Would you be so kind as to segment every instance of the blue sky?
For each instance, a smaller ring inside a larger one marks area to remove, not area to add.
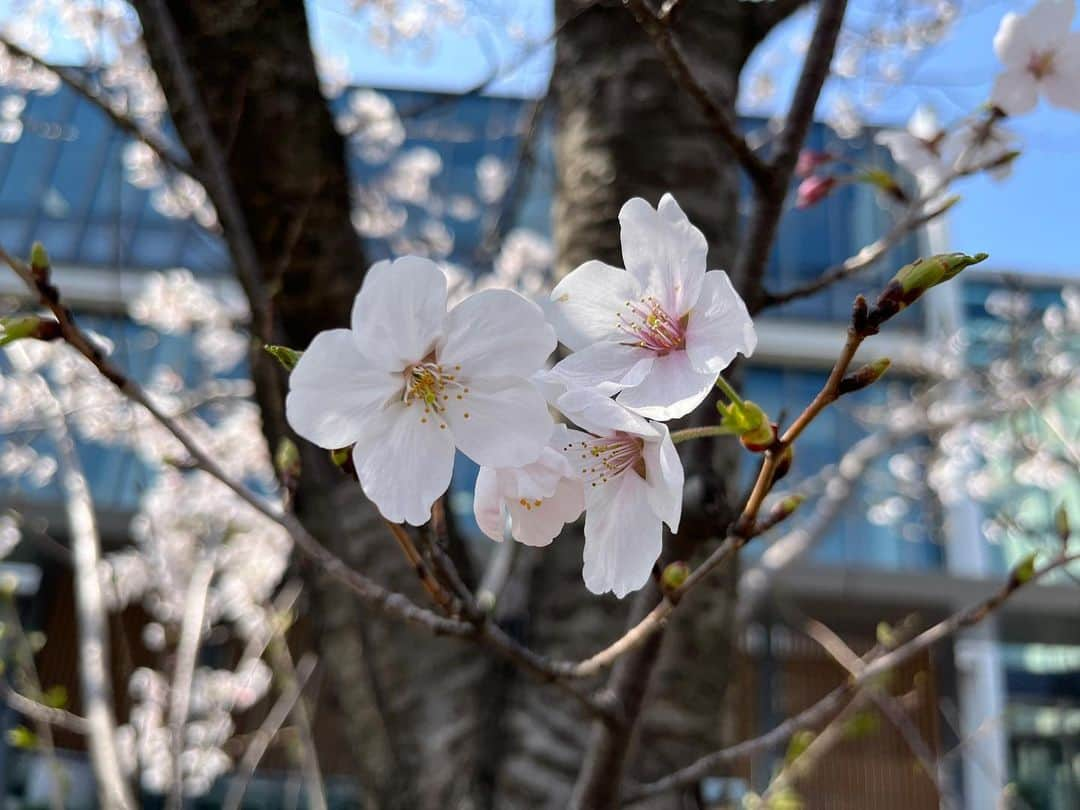
[[[454,91],[467,89],[495,75],[492,91],[516,95],[543,92],[550,70],[552,50],[544,45],[553,25],[549,0],[464,0],[468,14],[462,25],[440,27],[422,44],[412,43],[385,51],[370,45],[365,18],[350,10],[348,0],[311,0],[312,37],[329,52],[347,58],[349,78],[358,84]],[[1010,179],[1002,184],[979,178],[966,181],[957,188],[965,199],[951,213],[947,228],[954,249],[990,252],[993,267],[1013,271],[1080,275],[1080,210],[1075,202],[1080,183],[1080,114],[1051,109],[1042,104],[1036,112],[1009,124],[1023,139],[1026,148]],[[967,2],[949,38],[926,54],[899,85],[846,85],[845,90],[880,93],[883,101],[873,112],[871,124],[903,124],[918,102],[930,103],[946,122],[985,101],[998,66],[991,42],[1001,17],[1009,10],[1027,8],[1032,2]],[[791,42],[807,33],[813,15],[803,12],[776,31],[757,56],[758,61],[786,50]],[[786,67],[776,72],[779,100],[784,100],[798,67],[796,58],[775,60]],[[852,0],[852,14],[868,14],[866,0]],[[744,108],[740,112],[771,113],[771,109]]]

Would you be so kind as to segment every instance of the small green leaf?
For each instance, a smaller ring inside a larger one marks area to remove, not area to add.
[[[811,730],[804,729],[794,733],[790,739],[787,750],[785,754],[785,764],[789,764],[793,762],[806,751],[817,735]]]
[[[869,736],[876,733],[880,727],[880,721],[878,715],[874,711],[863,711],[857,712],[848,719],[844,726],[844,734],[847,739],[851,740],[858,739]]]
[[[263,349],[276,358],[286,370],[290,372],[295,368],[303,353],[294,349],[284,346],[278,345],[266,344]]]
[[[296,444],[289,437],[283,437],[279,442],[274,457],[275,467],[281,480],[295,479],[299,476],[301,469],[301,462],[299,450]]]
[[[1063,545],[1068,544],[1071,534],[1069,515],[1063,502],[1055,512],[1054,520],[1055,524],[1055,529],[1060,540]]]
[[[891,648],[895,646],[896,638],[894,630],[890,624],[884,621],[878,623],[876,630],[876,638],[879,644],[887,648]]]

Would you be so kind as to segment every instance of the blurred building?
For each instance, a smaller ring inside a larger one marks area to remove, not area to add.
[[[971,501],[942,505],[926,482],[930,445],[921,439],[902,442],[858,470],[819,543],[777,573],[761,593],[745,638],[738,736],[755,736],[808,704],[841,681],[844,671],[799,632],[799,616],[812,616],[834,627],[860,654],[874,644],[880,621],[895,623],[914,612],[930,622],[993,592],[1028,547],[985,541],[980,511]],[[116,362],[143,380],[165,365],[192,382],[191,344],[183,337],[159,334],[131,321],[124,307],[149,273],[183,267],[227,294],[234,294],[225,245],[196,221],[207,215],[196,198],[154,189],[128,139],[93,106],[64,88],[49,96],[31,96],[19,119],[22,137],[0,146],[0,246],[24,256],[35,239],[51,251],[58,285],[89,326],[113,340]],[[406,252],[422,253],[459,267],[528,275],[547,264],[554,177],[548,125],[528,101],[396,91],[357,91],[337,101],[340,117],[356,129],[350,156],[359,188],[356,222],[373,260]],[[1005,782],[1015,780],[1031,808],[1056,810],[1080,806],[1080,625],[1075,621],[1079,593],[1068,583],[1030,588],[1008,604],[995,624],[941,645],[896,676],[896,691],[907,693],[914,727],[935,755],[966,745],[946,761],[971,810],[994,806]],[[985,303],[990,293],[1014,283],[988,274],[971,273],[901,318],[869,348],[896,363],[886,381],[840,403],[815,423],[800,442],[792,480],[814,479],[868,433],[856,417],[904,400],[944,336],[967,324],[991,326]],[[746,395],[774,414],[814,396],[841,345],[852,297],[879,289],[898,266],[934,249],[935,233],[922,233],[897,246],[868,273],[768,313],[759,320],[760,349],[744,369]],[[815,278],[885,232],[890,216],[871,188],[845,184],[817,206],[785,216],[768,274],[769,289],[784,290]],[[842,747],[807,783],[807,808],[863,808],[871,796],[881,809],[934,807],[935,791],[897,731],[882,720],[878,729]],[[50,634],[39,661],[44,682],[74,684],[74,649],[61,641],[71,634],[71,582],[63,562],[39,544],[24,542],[2,567],[18,576],[28,623]],[[135,504],[153,475],[132,455],[85,442],[79,445],[108,545],[122,545]],[[33,465],[5,461],[13,445],[0,434],[0,506],[17,510],[62,540],[64,523],[56,483],[36,480]],[[704,793],[719,803],[765,785],[784,754],[781,750],[704,785]],[[888,165],[868,136],[840,143],[819,127],[809,146],[842,150],[869,164]],[[41,771],[0,754],[0,775],[10,791],[34,791]],[[464,460],[455,475],[452,505],[465,526],[471,524],[471,485],[475,472]],[[1035,307],[1050,303],[1061,283],[1034,284]],[[117,657],[119,693],[124,689],[123,669],[144,656],[130,649]],[[0,295],[22,296],[16,278],[0,274]],[[750,549],[747,566],[761,558],[762,549]],[[19,722],[8,709],[4,726]]]

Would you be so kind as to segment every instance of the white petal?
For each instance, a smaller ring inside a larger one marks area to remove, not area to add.
[[[436,341],[441,337],[446,317],[447,288],[445,275],[433,261],[413,256],[405,256],[393,262],[385,261],[377,263],[368,271],[355,301],[352,313],[352,327],[360,346],[380,367],[396,371],[421,360],[434,349]]]
[[[1033,53],[1055,49],[1063,43],[1075,13],[1074,0],[1041,0],[1026,14],[1020,15],[1012,11],[1003,17],[993,42],[995,51],[1002,63],[1011,68],[1024,68]]]
[[[518,502],[510,502],[508,506],[511,517],[511,533],[515,540],[529,546],[547,546],[560,533],[564,525],[577,519],[584,509],[584,487],[581,481],[563,479],[552,496],[542,499],[539,506],[534,503],[527,508]]]
[[[941,134],[941,127],[937,115],[933,109],[925,105],[919,105],[909,120],[907,127],[909,133],[917,139],[924,141],[933,141]]]
[[[634,276],[627,272],[598,261],[589,261],[578,267],[559,282],[551,293],[551,304],[547,313],[555,327],[559,341],[573,350],[579,350],[598,340],[616,339],[622,335],[619,318],[629,301],[637,301],[641,296],[641,288]]]
[[[757,336],[745,303],[733,287],[725,271],[710,271],[706,274],[701,297],[689,316],[686,336],[687,354],[693,367],[698,370],[720,372],[730,364],[739,352],[746,357],[752,356],[757,344]]]
[[[481,467],[475,483],[473,505],[475,518],[478,526],[485,535],[498,542],[503,541],[505,521],[502,509],[503,498],[500,492],[497,477],[497,471],[489,467]]]
[[[666,425],[656,425],[662,432],[662,439],[658,442],[647,442],[643,450],[643,458],[645,462],[649,501],[653,512],[665,522],[673,533],[678,531],[683,502],[684,470],[681,461]]]
[[[568,477],[573,477],[573,470],[561,450],[567,443],[567,432],[564,425],[556,425],[553,438],[543,450],[537,460],[522,467],[500,470],[500,479],[505,479],[505,484],[500,486],[500,491],[504,496],[515,501],[521,498],[534,499],[541,499],[553,496],[561,480]]]
[[[636,386],[645,378],[653,364],[654,354],[642,348],[609,341],[601,341],[571,354],[552,368],[548,376],[562,382],[568,389],[593,388],[599,393],[609,395],[628,387]]]
[[[642,198],[632,198],[623,205],[619,215],[622,251],[625,266],[639,281],[645,293],[655,296],[669,315],[678,318],[687,312],[697,301],[706,267],[707,243],[702,232],[691,223],[671,195],[665,194],[656,211]]]
[[[290,375],[289,381],[290,391],[286,399],[286,417],[291,427],[297,434],[319,446],[329,449],[348,447],[362,433],[364,421],[400,392],[403,383],[400,376],[377,368],[359,351],[350,330],[339,329],[320,332],[313,340]]]
[[[438,356],[443,365],[461,365],[465,374],[482,374],[486,376],[528,376],[542,368],[546,359],[556,347],[555,333],[538,306],[516,292],[509,290],[486,290],[469,296],[451,310],[447,316],[445,338],[441,341]]]
[[[443,415],[449,425],[458,448],[480,465],[499,468],[524,466],[538,459],[552,434],[553,422],[544,399],[534,386],[524,380],[513,378],[482,378],[468,381],[469,390],[461,401],[453,400]]]
[[[1010,116],[1020,115],[1029,112],[1035,108],[1038,97],[1038,84],[1032,75],[1025,69],[1012,69],[999,74],[994,84],[991,94],[991,103]]]
[[[585,540],[583,559],[583,576],[586,587],[593,593],[600,594],[610,591],[620,598],[645,585],[662,550],[662,523],[650,507],[645,480],[632,471],[627,471],[609,483],[589,490],[586,499]]]
[[[677,351],[656,359],[648,377],[639,385],[618,394],[617,402],[636,413],[649,419],[664,421],[687,415],[704,400],[718,376],[717,372],[701,372],[693,369],[686,351]]]
[[[586,390],[577,390],[568,392],[559,398],[556,405],[573,423],[597,436],[608,436],[618,431],[652,439],[660,436],[656,427],[613,400],[594,391]]]
[[[1042,88],[1048,102],[1056,107],[1072,110],[1080,110],[1080,31],[1070,33],[1065,44],[1055,57],[1053,73],[1042,80]]]
[[[927,146],[924,142],[905,131],[895,130],[889,130],[878,133],[875,137],[875,141],[888,149],[894,161],[908,172],[915,173],[931,165],[938,163],[938,158]]]
[[[363,435],[357,439],[352,456],[362,489],[387,520],[421,525],[429,520],[432,505],[448,488],[451,478],[454,456],[454,443],[449,429],[440,428],[440,420],[425,416],[422,408],[396,403],[379,412],[366,424]]]

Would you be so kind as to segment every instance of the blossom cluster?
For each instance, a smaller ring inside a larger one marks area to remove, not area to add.
[[[643,586],[661,552],[663,524],[677,532],[682,508],[683,470],[665,422],[689,414],[705,399],[721,372],[738,354],[751,355],[757,338],[745,305],[722,270],[707,271],[707,242],[669,194],[654,208],[639,197],[626,202],[619,215],[625,270],[590,260],[565,276],[542,306],[507,289],[481,289],[448,308],[447,276],[434,262],[411,255],[371,267],[353,307],[351,328],[323,331],[314,339],[291,374],[286,409],[289,423],[299,435],[328,450],[350,449],[360,487],[388,520],[420,525],[429,520],[432,505],[449,487],[456,450],[480,464],[475,500],[476,522],[485,533],[501,542],[506,531],[518,541],[539,547],[551,543],[565,525],[585,513],[584,581],[591,592],[624,595]],[[570,352],[549,369],[546,364],[558,341]]]

